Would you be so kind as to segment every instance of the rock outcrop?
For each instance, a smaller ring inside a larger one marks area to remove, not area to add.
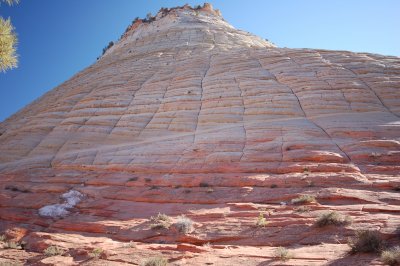
[[[95,265],[103,263],[110,265],[140,264],[149,257],[162,256],[173,265],[379,265],[381,260],[374,254],[349,255],[348,239],[359,229],[377,230],[388,245],[395,243],[400,225],[400,58],[374,54],[323,50],[278,48],[273,44],[249,33],[234,29],[209,4],[201,8],[182,7],[162,10],[153,18],[135,21],[116,44],[109,48],[98,61],[12,116],[0,125],[0,233],[4,234],[3,247],[12,241],[23,243],[23,249],[0,249],[0,262],[24,262],[43,265]],[[315,223],[319,216],[330,210],[352,218],[352,224],[318,227]],[[40,208],[67,205],[62,215],[40,215]],[[279,246],[287,248],[292,255],[289,261],[278,261],[276,252]],[[66,195],[72,191],[80,198],[71,205]],[[49,254],[50,246],[56,246],[63,251]],[[179,215],[184,215],[194,221],[191,225]],[[182,231],[182,226],[192,226],[192,231]]]

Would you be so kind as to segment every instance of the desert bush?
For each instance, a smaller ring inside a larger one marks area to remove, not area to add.
[[[295,212],[299,212],[301,213],[306,212],[310,212],[311,210],[311,208],[307,206],[302,206],[298,207],[296,210],[295,208]]]
[[[298,197],[291,200],[291,203],[294,204],[304,204],[309,203],[316,202],[316,200],[314,196],[310,195],[302,195]]]
[[[144,23],[148,23],[152,22],[156,19],[154,15],[153,17],[151,13],[147,13],[146,18],[142,19],[143,24]]]
[[[48,257],[56,256],[59,255],[63,255],[65,251],[60,248],[56,246],[50,246],[48,247],[44,250],[44,254]]]
[[[383,242],[378,232],[377,231],[365,230],[358,230],[354,238],[349,240],[349,243],[348,243],[351,248],[351,253],[357,253],[361,252],[364,253],[368,253],[375,252],[376,253],[381,251],[383,247]]]
[[[152,257],[148,259],[143,263],[142,262],[142,266],[166,266],[168,261],[167,260],[167,259],[157,256],[159,257]]]
[[[104,55],[107,50],[111,48],[114,44],[113,40],[112,42],[111,40],[108,45],[104,48],[103,49],[102,54]]]
[[[202,182],[198,185],[201,187],[209,187],[209,184],[205,182]]]
[[[8,241],[4,242],[3,248],[6,249],[22,249],[22,247],[20,243],[13,241]]]
[[[14,192],[18,192],[27,193],[31,192],[30,190],[22,188],[20,188],[13,186],[6,186],[5,188],[6,190],[10,190]]]
[[[214,192],[214,189],[213,188],[209,188],[205,191],[208,193],[210,193]]]
[[[193,231],[193,221],[189,218],[184,215],[182,215],[178,217],[178,219],[175,224],[174,224],[178,231],[185,234],[189,233]]]
[[[97,249],[93,249],[89,254],[90,257],[96,259],[100,258],[100,257],[103,252],[104,251],[100,248],[95,248]]]
[[[130,242],[124,244],[123,247],[126,248],[136,248],[137,246],[135,242],[134,241],[130,241]]]
[[[260,213],[257,219],[256,224],[259,227],[263,227],[267,225],[268,223],[268,222],[264,216],[264,214],[262,213]]]
[[[392,248],[384,251],[383,251],[381,255],[381,260],[387,265],[393,266],[396,265],[400,265],[400,246],[396,246]]]
[[[158,213],[158,215],[150,218],[150,221],[153,223],[150,225],[151,229],[169,229],[169,228],[171,225],[171,218],[165,214]]]
[[[275,258],[279,259],[283,261],[286,261],[292,258],[293,258],[293,254],[287,249],[283,247],[278,247],[275,252],[274,254]]]
[[[316,222],[316,225],[320,227],[322,227],[330,225],[334,225],[338,226],[350,224],[352,221],[351,217],[347,215],[343,215],[335,211],[331,211],[333,212],[324,213],[320,215]]]

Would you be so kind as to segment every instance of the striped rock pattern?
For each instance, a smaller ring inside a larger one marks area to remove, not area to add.
[[[137,264],[152,256],[164,256],[173,265],[271,265],[281,263],[291,265],[361,265],[381,263],[375,255],[348,256],[348,239],[359,229],[377,230],[388,243],[395,242],[400,224],[400,127],[400,58],[373,54],[323,50],[278,48],[273,44],[249,33],[234,29],[207,3],[202,9],[194,9],[186,6],[159,13],[152,22],[139,20],[132,24],[118,42],[95,63],[26,107],[0,124],[0,231],[10,240],[26,242],[25,250],[0,250],[0,261],[40,262],[46,265],[97,265],[99,259],[110,265]],[[46,206],[65,204],[61,196],[72,192],[83,195],[75,205],[69,206],[64,217],[40,216],[38,210]],[[353,224],[320,228],[314,224],[320,213],[335,211],[352,217]],[[164,213],[171,217],[171,228],[153,228],[149,217]],[[193,230],[185,235],[174,226],[182,213],[194,221]],[[40,255],[50,245],[62,247],[70,256],[45,257]],[[293,258],[285,262],[277,261],[275,251],[281,245],[291,250]],[[297,205],[292,200],[302,195],[314,197],[315,201]],[[94,247],[103,249],[97,261],[91,258]],[[266,218],[266,226],[256,225],[260,213]]]

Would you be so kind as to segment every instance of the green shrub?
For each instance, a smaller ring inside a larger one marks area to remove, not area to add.
[[[351,253],[360,253],[358,252],[366,253],[370,253],[372,252],[377,253],[381,251],[383,247],[383,242],[378,232],[377,231],[365,230],[361,230],[357,231],[355,236],[352,240],[351,238],[348,244],[351,248]]]
[[[314,196],[310,195],[302,195],[298,197],[291,200],[291,203],[294,204],[304,204],[309,203],[316,202],[316,200]]]
[[[350,224],[352,221],[351,217],[347,215],[343,215],[335,211],[331,211],[333,212],[324,213],[320,215],[316,222],[316,225],[320,227],[328,226],[329,225],[333,225],[340,226]]]
[[[113,40],[112,42],[111,40],[107,46],[103,48],[102,55],[104,55],[108,49],[110,49],[114,44]]]
[[[393,266],[396,265],[400,265],[400,246],[396,246],[392,248],[384,251],[383,251],[381,255],[381,260],[387,265]]]
[[[102,256],[103,250],[100,248],[95,248],[97,249],[93,249],[92,252],[89,253],[89,256],[96,259],[100,258],[101,254]]]

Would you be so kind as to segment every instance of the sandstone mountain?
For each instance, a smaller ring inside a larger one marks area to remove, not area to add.
[[[0,249],[0,262],[24,262],[43,265],[129,265],[142,263],[150,257],[163,256],[172,265],[378,265],[382,262],[376,254],[349,255],[349,239],[360,229],[376,230],[389,247],[396,242],[400,223],[400,58],[374,54],[324,50],[279,48],[270,42],[230,26],[211,5],[206,4],[201,8],[182,7],[162,10],[153,18],[135,21],[116,44],[107,49],[98,61],[29,105],[0,124],[0,234],[4,234],[3,247],[15,241],[24,243],[24,249]],[[351,218],[352,222],[318,227],[316,219],[331,211],[342,217]],[[293,258],[279,262],[276,252],[280,246],[287,248]],[[45,256],[54,245],[63,250],[64,256]]]

